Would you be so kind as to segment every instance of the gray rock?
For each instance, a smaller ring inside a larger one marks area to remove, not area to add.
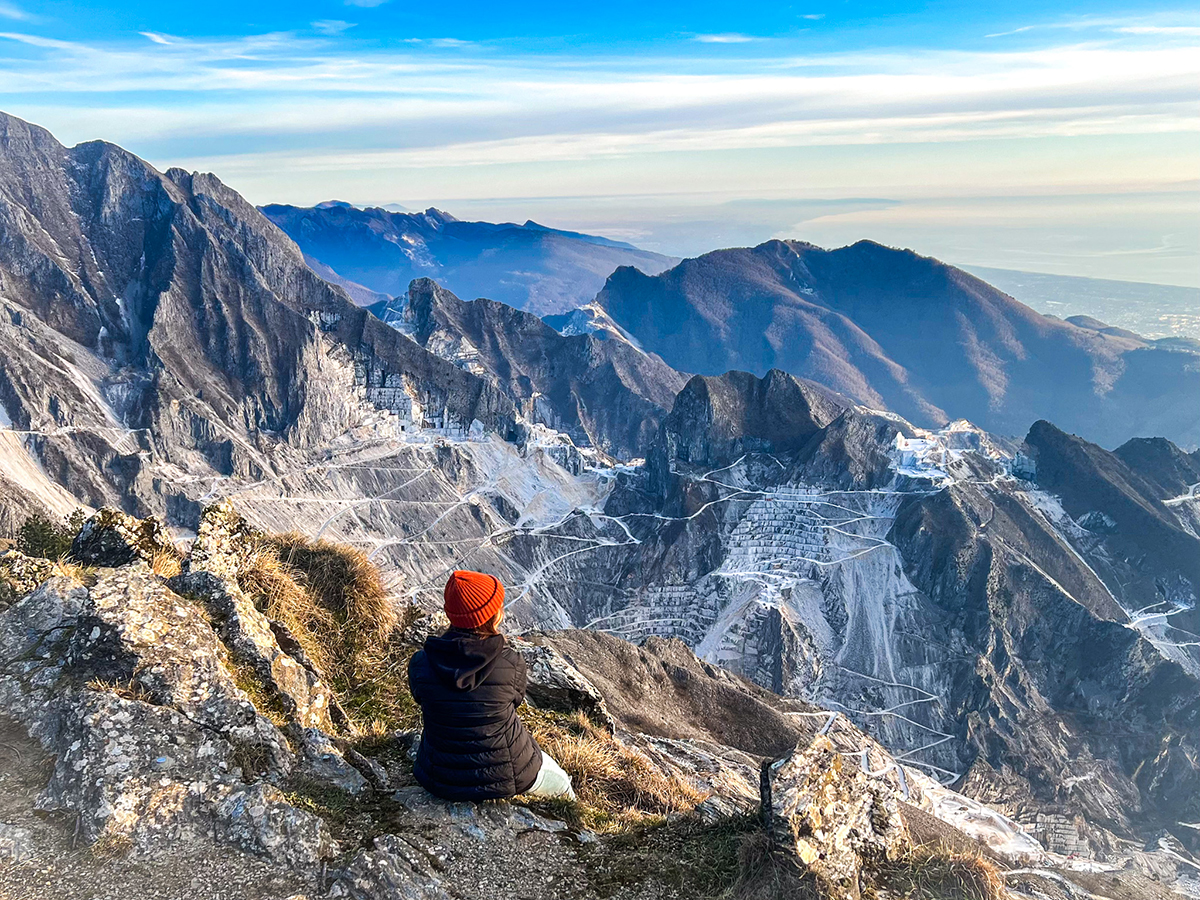
[[[452,896],[441,884],[435,873],[426,850],[408,838],[392,835],[385,835],[375,839],[375,849],[359,851],[336,879],[329,891],[329,897],[350,900],[451,900]]]
[[[6,605],[11,600],[19,598],[32,591],[53,575],[56,566],[52,560],[29,557],[15,550],[0,552],[0,605]]]
[[[36,849],[33,833],[27,828],[20,826],[4,823],[0,823],[0,859],[6,862],[19,863],[31,858],[36,855]]]
[[[71,558],[85,565],[108,567],[119,567],[139,559],[149,563],[159,554],[179,555],[167,532],[157,519],[150,517],[140,520],[113,508],[103,508],[86,521],[72,543]]]
[[[392,799],[406,810],[414,819],[433,826],[452,826],[463,834],[483,842],[500,837],[513,838],[523,833],[534,831],[554,834],[567,832],[567,825],[563,822],[541,816],[525,807],[502,801],[491,801],[483,803],[455,802],[441,800],[419,787],[402,788],[392,794]]]
[[[528,672],[527,700],[536,706],[547,709],[564,711],[583,710],[596,722],[614,730],[615,724],[605,705],[604,699],[599,690],[555,649],[513,637],[508,642],[525,660]]]
[[[912,845],[900,809],[900,797],[894,790],[845,762],[831,741],[820,735],[805,750],[798,748],[791,757],[764,765],[762,777],[762,807],[764,824],[776,854],[813,873],[824,883],[835,900],[857,900],[864,870],[881,861],[894,858]]]
[[[277,788],[262,779],[284,779],[296,764],[286,740],[237,687],[226,664],[228,653],[199,606],[170,590],[141,564],[102,572],[90,589],[69,578],[52,578],[0,615],[0,703],[57,757],[50,780],[37,802],[39,810],[73,812],[83,841],[120,837],[147,854],[183,841],[218,839],[298,871],[314,872],[338,849],[320,818],[291,806]]]
[[[251,599],[232,582],[221,580],[208,571],[200,570],[193,564],[188,573],[173,580],[172,584],[179,590],[198,598],[213,616],[222,640],[238,664],[251,667],[280,703],[288,717],[303,727],[332,730],[331,710],[336,702],[332,693],[306,659],[300,660],[283,650],[276,635],[277,626],[255,607]]]
[[[292,725],[285,730],[298,755],[296,775],[334,788],[351,795],[359,795],[371,785],[364,774],[344,756],[329,735],[317,728],[303,728]],[[378,777],[378,773],[372,768],[368,768],[372,775]],[[381,779],[386,783],[386,772]],[[361,755],[356,754],[357,759],[362,759]]]

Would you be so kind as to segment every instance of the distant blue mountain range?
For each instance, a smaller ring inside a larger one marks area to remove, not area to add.
[[[362,209],[341,201],[330,201],[309,209],[275,204],[261,208],[264,214],[296,241],[321,276],[342,284],[358,302],[367,305],[405,292],[413,278],[429,277],[461,297],[472,298],[484,296],[540,315],[568,311],[592,300],[614,269],[631,265],[648,274],[657,274],[679,261],[606,238],[550,228],[528,220],[525,224],[466,222],[433,207],[422,213],[393,212],[383,208]]]

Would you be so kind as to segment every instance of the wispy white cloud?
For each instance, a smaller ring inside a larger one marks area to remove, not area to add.
[[[317,20],[310,23],[311,27],[319,33],[332,36],[340,34],[356,26],[356,24],[342,20]]]
[[[367,8],[373,8],[383,5],[390,0],[344,0],[345,5],[354,7]]]
[[[1171,35],[1193,37],[1200,37],[1200,26],[1123,26],[1115,29],[1118,33],[1136,35]]]
[[[692,37],[692,40],[703,43],[730,44],[751,42],[759,39],[752,36],[738,33],[721,33],[717,34],[697,34]]]
[[[446,37],[444,38],[408,38],[404,39],[404,43],[420,45],[426,45],[437,48],[458,48],[471,46],[472,42],[460,39]]]
[[[811,14],[803,14],[799,17],[803,19],[810,20],[819,20],[824,18],[826,14],[820,13],[813,13]]]
[[[0,0],[0,18],[5,18],[20,21],[27,21],[32,20],[32,16],[14,4]]]
[[[1027,32],[1035,29],[1038,26],[1028,25],[1006,31],[991,33],[984,36],[987,38],[991,38],[1002,37]]]
[[[1084,32],[1088,31],[1118,35],[1131,35],[1195,37],[1200,35],[1200,25],[1194,24],[1196,17],[1191,15],[1192,23],[1184,24],[1177,21],[1170,22],[1152,18],[1116,18],[1084,17],[1072,18],[1060,21],[1033,23],[994,33],[986,34],[985,38],[994,38],[1039,31],[1069,31]]]
[[[48,49],[70,51],[82,46],[71,42],[29,34],[9,32],[0,32],[0,39],[10,40],[31,46]]]
[[[144,31],[139,33],[154,43],[162,45],[170,45],[180,43],[180,39],[167,35],[155,32],[150,32]]]

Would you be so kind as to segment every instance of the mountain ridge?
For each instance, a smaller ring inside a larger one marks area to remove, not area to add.
[[[770,241],[757,247],[714,251],[652,277],[626,267],[613,272],[596,302],[641,344],[677,368],[708,375],[739,368],[760,375],[772,366],[821,383],[870,407],[890,409],[923,426],[938,427],[964,417],[993,432],[1018,436],[1041,417],[1113,446],[1140,434],[1162,434],[1190,447],[1200,440],[1200,353],[1127,335],[1103,333],[1041,315],[969,274],[936,260],[865,241],[831,251],[801,242]]]
[[[505,390],[528,420],[568,433],[579,446],[592,446],[625,460],[641,456],[656,433],[659,420],[667,414],[686,378],[656,357],[619,340],[605,340],[591,334],[563,336],[533,314],[485,298],[465,302],[430,279],[413,280],[403,302],[374,308],[382,320],[412,337],[420,345],[465,368],[491,378]]]
[[[376,206],[364,209],[341,204],[304,208],[272,203],[261,210],[301,246],[305,253],[343,278],[380,294],[401,295],[411,280],[431,276],[461,297],[486,297],[540,314],[565,312],[590,300],[612,270],[621,264],[635,264],[649,271],[661,271],[676,260],[602,237],[550,228],[528,220],[523,226],[511,223],[465,222],[433,207],[421,213],[395,213]]]

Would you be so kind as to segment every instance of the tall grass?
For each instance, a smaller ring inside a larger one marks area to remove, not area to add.
[[[617,741],[606,729],[597,726],[582,711],[567,715],[547,713],[522,707],[523,718],[540,747],[557,761],[571,777],[578,800],[577,814],[591,827],[603,830],[614,830],[649,817],[663,817],[676,813],[690,812],[708,796],[677,776],[664,772],[642,753]]]
[[[382,575],[362,550],[323,540],[314,541],[295,533],[260,538],[239,572],[238,583],[268,617],[285,626],[337,694],[340,703],[352,720],[351,729],[356,735],[376,735],[419,725],[419,715],[407,687],[407,663],[414,650],[400,640],[401,617]]]

